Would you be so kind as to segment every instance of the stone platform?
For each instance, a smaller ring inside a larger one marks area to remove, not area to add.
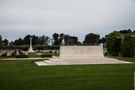
[[[34,62],[39,66],[55,65],[72,65],[87,64],[119,64],[130,63],[132,62],[128,62],[115,59],[109,58],[105,58],[103,54],[103,47],[101,46],[61,46],[60,49],[60,56],[58,57],[53,57],[48,60],[41,61],[37,62]]]

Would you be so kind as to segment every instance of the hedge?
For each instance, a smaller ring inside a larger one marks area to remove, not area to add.
[[[11,45],[7,46],[2,46],[1,45],[0,50],[13,50],[11,49],[15,50],[13,49],[18,49],[26,51],[29,49],[29,45]],[[37,45],[32,47],[34,48],[32,49],[37,50],[59,50],[60,48],[60,46],[45,46],[41,45]]]
[[[40,56],[42,57],[52,57],[52,53],[45,53]]]
[[[16,58],[28,58],[28,55],[20,54],[21,55],[16,55]]]

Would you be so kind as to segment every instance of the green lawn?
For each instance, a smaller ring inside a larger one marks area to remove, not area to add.
[[[27,61],[0,61],[0,90],[133,90],[134,76],[133,74],[135,70],[135,64],[129,64],[111,65],[79,65],[59,66],[51,66],[39,67],[34,64],[34,61],[29,61],[31,60]],[[132,59],[128,58],[124,60],[128,60],[133,61],[135,62],[135,59]]]

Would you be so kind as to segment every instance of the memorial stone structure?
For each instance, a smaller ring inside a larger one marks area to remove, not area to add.
[[[32,37],[30,37],[30,46],[28,52],[28,53],[32,53],[36,51],[33,50],[32,43]]]
[[[78,58],[76,59],[80,58],[78,59],[82,58],[86,58],[97,57],[102,57],[103,58],[104,57],[103,53],[103,49],[102,46],[61,46],[60,49],[60,58],[63,59]]]
[[[129,62],[123,61],[115,59],[109,58],[104,57],[103,50],[103,46],[101,45],[99,46],[61,46],[60,49],[60,55],[59,57],[55,57],[51,58],[48,60],[41,61],[37,62],[35,62],[38,66],[53,65],[71,65],[78,64],[76,65],[81,64],[114,64],[131,63]]]

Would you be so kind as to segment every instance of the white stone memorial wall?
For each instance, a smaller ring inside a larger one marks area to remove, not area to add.
[[[101,46],[61,46],[60,49],[60,58],[81,58],[86,57],[84,58],[97,57],[104,57],[103,52],[103,47]]]

